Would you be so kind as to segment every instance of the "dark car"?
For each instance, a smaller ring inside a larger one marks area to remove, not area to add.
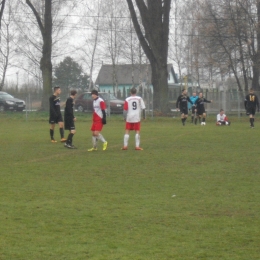
[[[113,94],[103,92],[99,92],[99,96],[105,101],[108,113],[123,113],[123,111],[124,101],[116,98]],[[77,96],[75,103],[75,107],[78,111],[82,112],[84,111],[88,112],[92,112],[93,110],[93,100],[91,94],[91,92],[85,92]]]
[[[9,111],[7,110],[16,111],[23,111],[25,109],[26,105],[25,106],[25,101],[15,98],[11,95],[5,92],[1,92],[0,90],[0,111]]]

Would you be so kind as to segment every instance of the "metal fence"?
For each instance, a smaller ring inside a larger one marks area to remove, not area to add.
[[[246,115],[246,113],[244,105],[244,101],[246,96],[248,92],[242,91],[238,91],[234,90],[230,91],[203,90],[203,96],[208,100],[213,102],[211,103],[206,103],[205,106],[207,115],[212,115],[210,114],[216,115],[220,109],[224,109],[225,113],[230,115],[240,117]],[[178,97],[181,93],[181,90],[177,90],[173,92],[169,92],[168,100],[169,106],[169,111],[168,115],[171,116],[176,113],[176,102]],[[151,104],[147,107],[148,115],[153,116],[157,115],[153,110],[153,95],[142,95],[143,99],[144,99],[146,104]],[[255,92],[255,93],[260,99],[260,92]],[[192,95],[191,90],[188,94],[188,96]]]
[[[235,116],[240,117],[245,115],[244,101],[245,97],[248,93],[243,91],[242,92],[236,91],[229,91],[203,90],[204,97],[208,100],[213,100],[213,102],[205,104],[207,115],[216,114],[221,108],[225,110],[226,114]],[[21,95],[18,94],[14,97],[22,99],[26,102],[26,107],[25,111],[29,112],[32,111],[36,111],[40,108],[41,102],[41,97],[38,95],[29,94],[25,94]],[[150,92],[139,92],[138,94],[144,99],[146,106],[146,113],[148,117],[158,116],[158,113],[154,111],[153,100],[153,94]],[[174,92],[169,92],[168,100],[169,104],[169,113],[165,116],[171,116],[176,113],[176,102],[178,97],[181,93],[181,90],[177,90]],[[61,102],[61,108],[64,108],[66,98],[62,97]],[[259,99],[260,97],[260,92],[255,92]],[[193,93],[189,92],[188,94],[189,96]]]

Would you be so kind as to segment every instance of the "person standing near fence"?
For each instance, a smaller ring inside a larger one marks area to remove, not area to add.
[[[188,116],[188,102],[190,102],[190,104],[193,104],[189,97],[187,95],[187,90],[183,88],[182,93],[177,99],[176,104],[176,108],[177,112],[179,109],[181,114],[181,120],[184,127],[185,123],[185,122]]]
[[[70,149],[75,149],[76,147],[72,144],[72,140],[75,133],[76,133],[75,126],[74,122],[76,121],[76,117],[74,115],[74,100],[77,94],[77,91],[75,90],[71,90],[70,95],[69,99],[68,97],[67,99],[64,112],[65,130],[69,130],[69,134],[66,143],[65,142],[64,146]]]
[[[91,94],[93,101],[93,116],[91,129],[92,133],[92,141],[93,147],[87,150],[90,152],[98,150],[97,149],[97,141],[100,140],[103,144],[103,150],[107,149],[108,142],[106,141],[101,133],[104,124],[106,124],[106,111],[105,113],[106,106],[105,101],[101,98],[99,97],[98,92],[97,90],[93,90],[92,89]]]
[[[256,106],[259,113],[259,100],[257,96],[257,95],[254,94],[254,90],[252,87],[249,91],[249,94],[245,97],[244,104],[246,110],[246,114],[249,116],[250,126],[252,128],[254,128],[254,118],[256,110]]]
[[[199,94],[199,97],[195,103],[196,107],[195,112],[196,110],[197,115],[195,119],[195,124],[197,124],[197,120],[199,117],[202,118],[201,126],[202,125],[206,125],[206,113],[204,103],[211,103],[214,101],[212,100],[210,101],[203,97],[203,93],[201,91]]]
[[[55,86],[57,87],[54,87],[54,91],[53,95],[49,98],[50,111],[49,115],[50,133],[51,141],[52,143],[56,143],[57,142],[54,138],[54,134],[55,124],[58,124],[59,126],[60,134],[61,138],[61,142],[65,142],[66,140],[64,137],[64,125],[62,115],[60,109],[60,99],[59,95],[61,94],[61,90],[59,86]]]
[[[137,88],[132,88],[130,91],[131,96],[125,99],[124,108],[124,118],[126,122],[125,126],[124,145],[122,149],[123,150],[128,150],[129,132],[132,130],[134,130],[136,134],[135,137],[135,150],[143,150],[140,146],[140,130],[141,112],[143,112],[143,119],[145,119],[145,106],[144,102],[142,98],[136,95],[137,90],[135,89]]]

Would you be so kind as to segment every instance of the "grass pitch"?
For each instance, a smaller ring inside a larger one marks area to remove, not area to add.
[[[134,132],[130,136],[128,151],[119,150],[123,146],[124,124],[120,116],[110,117],[102,132],[108,143],[108,151],[102,151],[100,143],[98,152],[86,152],[91,146],[91,115],[79,113],[76,125],[77,132],[74,138],[74,144],[79,149],[73,150],[65,149],[62,143],[51,144],[49,138],[48,114],[30,114],[26,120],[25,114],[5,113],[0,115],[1,126],[0,153],[1,162],[0,167],[1,184],[0,189],[0,260],[16,259],[33,260],[38,259],[55,260],[59,259],[124,260],[162,260],[167,259],[182,260],[191,259],[232,260],[259,259],[260,251],[260,194],[259,151],[260,123],[256,120],[254,129],[249,128],[248,118],[231,118],[232,123],[230,127],[216,127],[213,118],[208,118],[206,126],[194,125],[187,122],[186,127],[182,126],[179,118],[156,118],[142,122],[141,144],[145,151],[134,151]],[[54,136],[59,140],[58,127]]]

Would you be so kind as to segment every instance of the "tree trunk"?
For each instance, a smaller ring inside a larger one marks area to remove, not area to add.
[[[44,15],[45,29],[43,34],[42,60],[41,58],[40,68],[42,72],[43,84],[43,92],[41,108],[46,111],[49,107],[49,103],[48,101],[50,96],[52,92],[52,63],[51,59],[52,49],[52,1],[50,0],[45,0],[45,13]]]
[[[259,63],[254,63],[253,66],[253,73],[252,84],[252,88],[257,91],[260,91],[259,82],[260,71],[259,70]]]
[[[10,42],[9,38],[7,42],[8,48],[7,47],[8,52],[6,56],[5,54],[4,57],[5,60],[3,61],[4,65],[2,76],[1,82],[0,85],[0,90],[1,92],[4,86],[5,78],[8,64],[9,52],[9,40]],[[4,0],[1,2],[0,15],[0,31],[1,29],[1,23],[4,11],[5,5],[6,0]],[[7,32],[9,29],[8,24],[7,26]],[[9,31],[8,34],[9,36]],[[1,43],[1,39],[0,41]]]
[[[156,62],[151,64],[152,70],[152,84],[154,87],[153,99],[154,109],[157,110],[167,113],[168,111],[168,77],[167,64],[158,66]]]
[[[257,44],[257,48],[255,56],[253,60],[253,71],[252,88],[256,90],[256,91],[260,91],[259,79],[260,73],[260,23],[260,1],[257,1],[257,17],[258,23],[256,24],[257,26],[256,30]]]
[[[4,65],[3,66],[2,78],[0,84],[0,91],[2,91],[4,86],[6,75],[8,65],[9,59],[9,46],[8,47],[8,51],[6,55],[4,56],[4,60],[2,61]],[[9,41],[8,44],[9,45]]]
[[[41,110],[47,111],[49,107],[49,96],[51,95],[52,91],[52,65],[51,60],[47,57],[43,56],[41,60],[40,67],[40,68],[42,72],[43,86],[43,92],[41,106]]]
[[[2,72],[1,78],[2,77],[0,84],[0,91],[2,91],[4,86],[5,82],[6,75],[9,62],[10,48],[10,39],[9,28],[9,24],[6,24],[7,39],[6,40],[6,51],[5,55],[3,52],[2,57],[3,55],[2,61],[3,65]],[[2,43],[1,40],[0,42]]]

